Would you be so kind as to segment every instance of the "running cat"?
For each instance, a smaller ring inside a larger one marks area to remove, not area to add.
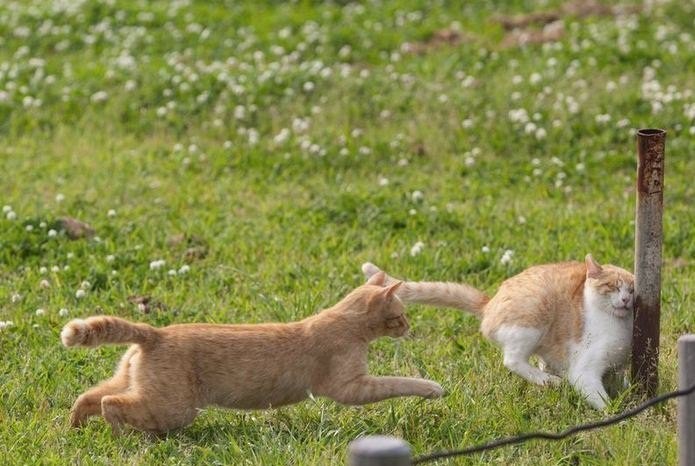
[[[565,376],[595,409],[604,409],[609,398],[602,382],[602,376],[610,370],[624,369],[630,354],[633,322],[634,276],[624,269],[611,265],[600,265],[589,253],[583,262],[570,262],[533,266],[503,282],[494,296],[490,297],[469,285],[438,282],[405,282],[396,293],[405,303],[416,303],[463,309],[480,317],[482,334],[502,348],[505,367],[530,382],[541,385],[560,383],[560,375]],[[361,267],[368,279],[382,272],[370,262]],[[534,354],[540,358],[539,369],[529,364],[529,357]],[[396,281],[387,276],[386,285]]]
[[[61,340],[65,346],[97,346],[103,344],[132,344],[123,356],[114,376],[81,395],[71,409],[71,426],[81,426],[89,416],[101,414],[117,434],[124,423],[142,431],[163,432],[189,425],[201,409],[208,405],[242,409],[265,409],[295,403],[313,395],[329,397],[342,404],[358,405],[400,396],[440,397],[443,393],[441,386],[433,381],[418,378],[369,376],[367,368],[368,342],[382,336],[400,337],[407,333],[409,326],[404,313],[404,306],[395,294],[401,282],[384,287],[385,274],[377,273],[331,308],[298,322],[247,325],[182,324],[159,328],[110,316],[101,316],[72,320],[61,331]]]

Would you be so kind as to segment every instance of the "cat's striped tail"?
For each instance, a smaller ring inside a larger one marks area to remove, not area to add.
[[[407,281],[395,292],[399,298],[406,303],[412,303],[454,308],[461,309],[481,317],[484,308],[490,299],[486,294],[469,285],[449,282],[413,282]],[[375,265],[369,262],[362,264],[362,271],[368,279],[381,270]],[[388,285],[397,281],[394,277],[387,275],[384,285]]]
[[[104,344],[130,344],[134,343],[142,345],[155,342],[158,338],[158,330],[150,325],[139,323],[133,323],[121,318],[109,316],[96,316],[85,319],[74,319],[67,323],[63,328],[60,335],[63,345],[67,347],[76,346],[83,346],[92,347]]]

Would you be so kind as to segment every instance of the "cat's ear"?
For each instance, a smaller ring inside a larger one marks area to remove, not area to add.
[[[367,280],[367,284],[371,285],[382,286],[384,285],[386,275],[384,271],[379,271],[373,275]]]
[[[384,294],[386,298],[392,298],[398,289],[399,288],[400,288],[403,283],[403,281],[397,281],[397,282],[385,288]]]
[[[595,260],[591,254],[586,254],[585,261],[587,269],[587,278],[596,278],[600,275],[603,270],[600,264]]]

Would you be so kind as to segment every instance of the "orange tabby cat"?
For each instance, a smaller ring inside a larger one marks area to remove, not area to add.
[[[608,396],[601,379],[605,372],[623,370],[630,354],[633,320],[634,277],[630,272],[612,265],[601,265],[588,254],[583,262],[568,262],[533,266],[503,282],[494,296],[490,297],[469,285],[438,282],[405,282],[396,293],[405,302],[459,308],[470,312],[481,318],[481,330],[484,335],[502,348],[505,367],[532,383],[543,385],[560,383],[562,375],[597,409],[604,409]],[[382,273],[379,268],[366,262],[361,268],[368,278]],[[540,367],[536,368],[528,362],[533,353],[539,357]],[[396,280],[387,276],[387,285]]]
[[[409,329],[402,302],[394,295],[401,282],[383,288],[385,274],[375,274],[365,285],[354,290],[334,306],[298,322],[249,325],[182,324],[159,328],[114,317],[101,316],[72,320],[62,329],[61,338],[65,346],[97,346],[103,344],[133,344],[123,356],[114,376],[81,395],[71,409],[71,425],[80,426],[89,416],[101,414],[117,433],[124,423],[143,431],[164,432],[190,424],[201,409],[208,405],[242,409],[263,409],[299,402],[311,395],[326,396],[340,403],[351,405],[363,404],[399,396],[441,397],[443,393],[441,386],[433,381],[418,378],[369,376],[367,368],[368,342],[382,336],[402,337]]]

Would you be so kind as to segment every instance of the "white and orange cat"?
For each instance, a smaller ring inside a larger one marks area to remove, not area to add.
[[[469,285],[439,282],[405,282],[396,293],[405,302],[457,308],[471,312],[480,318],[482,334],[502,348],[505,367],[528,381],[539,385],[558,384],[564,375],[595,409],[605,409],[608,396],[602,381],[603,375],[610,371],[619,371],[625,367],[630,354],[633,322],[634,277],[630,272],[612,265],[600,265],[588,254],[584,262],[570,262],[533,266],[503,282],[492,298]],[[366,263],[361,267],[368,279],[381,272],[378,267],[370,263]],[[534,354],[540,359],[538,368],[531,365],[528,359]],[[387,276],[386,285],[396,281]]]
[[[325,396],[346,405],[358,405],[400,396],[440,397],[443,393],[441,386],[433,381],[418,378],[369,376],[367,366],[368,343],[381,336],[402,337],[409,329],[402,302],[394,295],[401,283],[396,282],[384,288],[385,274],[375,274],[363,285],[354,290],[334,306],[299,322],[244,325],[184,324],[158,328],[109,316],[98,316],[70,321],[60,333],[64,346],[97,346],[103,344],[132,344],[122,358],[114,376],[81,395],[71,409],[71,425],[80,427],[89,416],[101,414],[117,433],[124,423],[143,431],[164,432],[190,424],[203,407],[210,405],[242,409],[265,409],[298,402],[312,395]]]

